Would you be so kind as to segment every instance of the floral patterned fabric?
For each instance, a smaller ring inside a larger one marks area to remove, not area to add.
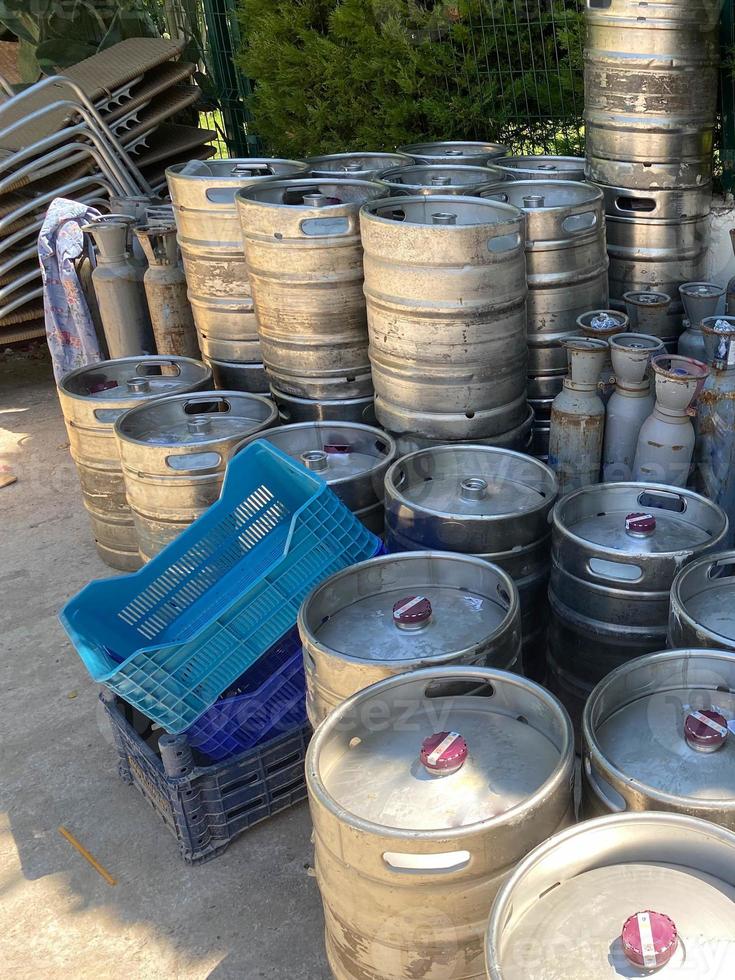
[[[38,240],[38,251],[44,288],[44,309],[46,333],[57,383],[71,370],[102,360],[95,329],[75,267],[75,261],[84,251],[84,234],[81,227],[99,214],[97,210],[69,199],[56,198],[49,206]]]

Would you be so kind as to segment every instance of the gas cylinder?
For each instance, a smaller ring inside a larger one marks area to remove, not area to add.
[[[695,433],[689,408],[700,391],[710,371],[705,364],[695,359],[674,355],[657,355],[651,362],[656,378],[656,402],[654,410],[641,427],[636,450],[633,469],[635,482],[652,481],[673,486],[686,486],[688,480],[695,442]]]
[[[92,238],[97,250],[97,265],[93,273],[92,278],[110,358],[115,359],[143,354],[156,354],[156,348],[143,285],[144,270],[132,262],[127,246],[128,223],[121,220],[93,221],[81,229]]]
[[[632,332],[644,334],[662,339],[670,353],[676,353],[677,337],[669,335],[668,323],[669,319],[668,315],[672,300],[668,294],[661,292],[644,290],[627,292],[623,297]]]
[[[697,454],[698,471],[704,493],[723,508],[731,522],[735,519],[735,316],[705,318],[702,322],[702,332],[710,371],[697,402],[697,427],[698,431]]]
[[[678,341],[678,354],[702,361],[706,360],[704,340],[701,327],[702,320],[716,314],[722,298],[725,293],[725,289],[713,283],[705,282],[691,282],[680,285],[679,290],[688,323]]]
[[[606,340],[575,337],[562,342],[568,353],[570,374],[563,380],[563,389],[552,402],[549,447],[549,465],[559,478],[559,497],[574,489],[599,482],[605,412],[605,407],[598,392],[598,382],[601,370],[609,354],[609,346]]]
[[[726,294],[726,313],[729,315],[735,315],[735,275],[728,282]],[[735,228],[730,230],[730,235],[733,251],[735,253]]]
[[[594,339],[606,340],[615,335],[628,331],[630,322],[627,315],[613,310],[593,310],[579,316],[576,322],[582,336]],[[615,378],[609,348],[600,370],[599,381],[599,393],[604,406],[612,395],[615,385]]]
[[[134,229],[138,241],[148,261],[148,267],[144,276],[144,284],[150,316],[158,353],[198,358],[200,354],[191,306],[187,297],[187,285],[185,275],[180,263],[180,254],[175,223],[142,225]]]
[[[633,464],[640,428],[654,409],[655,400],[647,374],[651,357],[665,352],[663,340],[641,334],[625,333],[610,338],[612,366],[615,376],[615,389],[607,405],[603,446],[603,482],[627,481],[631,479]]]

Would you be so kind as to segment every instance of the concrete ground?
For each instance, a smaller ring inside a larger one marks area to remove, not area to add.
[[[174,838],[136,790],[118,780],[114,748],[97,699],[97,690],[56,619],[61,605],[91,579],[112,574],[96,555],[68,445],[48,358],[41,349],[36,356],[0,353],[0,477],[9,470],[18,481],[0,490],[0,716],[2,727],[0,789],[0,968],[3,978],[153,978],[167,980],[246,978],[250,980],[326,980],[330,976],[323,952],[321,907],[316,882],[309,872],[312,856],[308,807],[304,803],[248,831],[215,860],[195,868],[183,864]],[[59,834],[63,824],[118,881],[113,888]]]

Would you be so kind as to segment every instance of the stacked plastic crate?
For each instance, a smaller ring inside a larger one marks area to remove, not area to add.
[[[136,574],[91,583],[65,606],[60,618],[91,676],[106,687],[103,700],[115,734],[121,775],[136,785],[176,835],[183,855],[189,862],[212,856],[249,825],[304,797],[303,760],[309,733],[305,723],[303,666],[294,628],[301,600],[317,584],[336,571],[375,555],[381,544],[319,478],[269,444],[259,440],[231,460],[220,500]]]

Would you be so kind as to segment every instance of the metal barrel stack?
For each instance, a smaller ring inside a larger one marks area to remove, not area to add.
[[[717,94],[719,3],[715,0],[677,0],[664,4],[631,5],[625,0],[588,0],[586,12],[587,40],[585,51],[585,124],[588,179],[602,187],[605,199],[612,307],[623,310],[625,292],[654,290],[671,296],[666,335],[675,339],[682,327],[678,285],[702,278],[712,191],[712,153]]]

